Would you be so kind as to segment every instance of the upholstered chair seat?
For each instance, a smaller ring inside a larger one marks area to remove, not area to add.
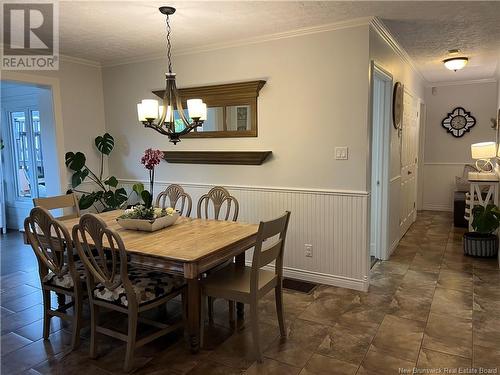
[[[66,266],[62,268],[62,271],[58,275],[51,271],[49,271],[47,275],[43,277],[42,282],[48,284],[62,288],[67,289],[72,289],[74,286],[73,278],[72,277],[67,266]],[[81,281],[81,282],[85,282],[85,269],[83,263],[79,260],[74,262],[75,269]]]
[[[175,291],[182,289],[185,285],[185,279],[146,268],[141,267],[137,265],[129,265],[129,278],[135,293],[139,305],[150,303]],[[122,284],[112,290],[99,283],[93,290],[93,294],[94,298],[109,302],[126,307],[129,306],[125,289]]]

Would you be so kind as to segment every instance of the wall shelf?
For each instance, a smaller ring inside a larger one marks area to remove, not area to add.
[[[164,151],[164,158],[167,162],[172,163],[197,164],[217,164],[240,165],[261,165],[272,153],[272,151]]]

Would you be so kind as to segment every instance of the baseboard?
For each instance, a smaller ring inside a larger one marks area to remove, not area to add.
[[[425,204],[424,202],[423,206],[423,210],[434,211],[442,211],[453,212],[453,207],[449,205],[443,204]]]
[[[364,280],[355,279],[341,276],[326,274],[310,271],[287,267],[283,267],[283,273],[284,277],[312,282],[315,283],[351,289],[367,292],[368,291],[369,283],[368,279]],[[263,267],[263,269],[274,271],[274,265],[268,265]],[[246,261],[247,266],[251,266],[251,261]]]
[[[400,240],[401,239],[396,239],[391,245],[389,249],[388,260],[393,253],[399,244]]]

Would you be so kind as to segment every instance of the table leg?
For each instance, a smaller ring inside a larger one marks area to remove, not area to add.
[[[239,302],[236,303],[237,319],[239,320],[243,320],[244,318],[244,304]],[[243,252],[235,257],[235,265],[240,266],[244,267],[245,265],[245,253]]]
[[[188,307],[187,312],[188,316],[187,323],[187,329],[188,333],[190,350],[193,354],[198,352],[200,348],[200,328],[201,324],[200,317],[200,308],[201,302],[200,287],[198,278],[193,279],[187,279],[188,295]]]

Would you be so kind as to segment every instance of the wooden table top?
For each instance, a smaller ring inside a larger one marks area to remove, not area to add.
[[[124,212],[120,210],[98,214],[110,228],[114,229],[121,237],[128,252],[137,253],[142,255],[183,262],[195,262],[212,255],[234,244],[248,239],[256,235],[258,231],[258,225],[238,222],[198,219],[180,217],[174,225],[154,232],[146,232],[124,229],[116,222],[116,218]],[[61,221],[71,233],[73,226],[79,222],[78,218]]]

